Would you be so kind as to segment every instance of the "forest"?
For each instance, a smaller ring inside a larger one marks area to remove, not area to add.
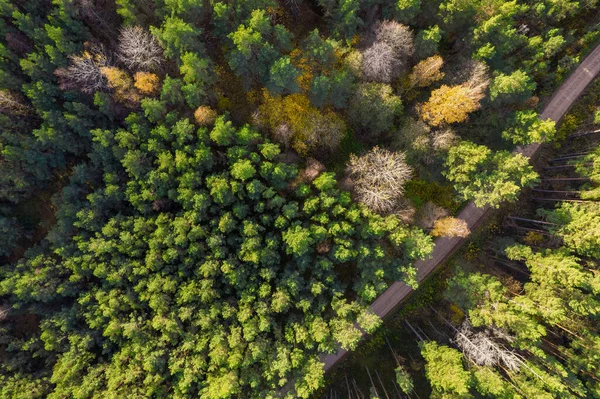
[[[382,398],[595,398],[600,395],[598,338],[600,334],[597,267],[598,259],[598,167],[600,148],[597,134],[600,81],[596,81],[583,98],[564,119],[559,129],[568,137],[560,146],[547,147],[535,163],[541,174],[540,185],[524,193],[516,204],[504,207],[438,274],[423,284],[412,298],[328,377],[329,388],[318,397]]]
[[[593,0],[0,0],[0,398],[355,398],[428,397],[437,398],[600,398],[600,146],[598,140],[600,84],[596,83],[560,123],[539,116],[551,96],[600,41],[600,6]],[[471,237],[470,243],[431,280],[420,284],[415,263],[431,256],[438,237]],[[369,306],[395,281],[414,288],[414,299],[385,324]],[[468,204],[493,209],[497,216],[479,233],[457,214]],[[325,375],[322,357],[341,348],[356,352],[334,372]],[[533,143],[545,144],[540,159],[531,159],[514,149]],[[386,341],[389,360],[368,349]],[[365,366],[350,389],[352,362]],[[373,364],[389,364],[381,379]]]

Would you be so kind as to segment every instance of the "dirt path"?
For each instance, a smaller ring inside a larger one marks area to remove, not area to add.
[[[551,119],[557,122],[563,117],[571,106],[600,71],[600,44],[584,60],[563,84],[559,88],[541,114],[542,119]],[[424,279],[439,266],[443,264],[460,246],[470,239],[466,238],[439,238],[435,240],[435,246],[430,259],[415,262],[419,282]],[[372,309],[379,317],[384,318],[393,311],[398,304],[412,292],[411,288],[400,282],[395,282],[373,302]],[[478,208],[471,201],[462,210],[457,217],[465,220],[472,231],[484,220],[486,214],[492,210],[488,207]],[[332,367],[348,352],[340,348],[337,353],[321,357],[326,372]],[[515,151],[530,157],[536,154],[541,144],[532,144],[526,146],[518,147]]]

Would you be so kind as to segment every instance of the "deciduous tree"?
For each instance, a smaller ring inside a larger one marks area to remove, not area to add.
[[[489,148],[466,141],[450,149],[445,163],[446,169],[444,175],[453,183],[455,188],[463,199],[473,200],[477,206],[489,205],[497,208],[503,201],[515,201],[522,188],[531,186],[536,183],[538,176],[529,163],[527,158],[520,154],[513,155],[505,151],[492,152]]]
[[[502,132],[502,137],[507,140],[511,141],[515,144],[519,144],[542,143],[552,141],[556,132],[555,122],[550,119],[545,120],[541,120],[537,112],[531,110],[529,111],[518,111],[515,113],[510,127]]]
[[[215,121],[218,115],[216,111],[211,108],[207,106],[200,106],[195,110],[194,115],[195,120],[198,125],[203,126],[208,126],[212,125]]]
[[[347,170],[354,184],[354,190],[358,200],[374,211],[385,213],[392,211],[397,207],[404,191],[404,184],[411,176],[412,170],[406,163],[404,154],[375,147],[360,158],[352,154],[347,165]]]
[[[436,220],[431,233],[434,236],[457,237],[466,237],[470,234],[470,230],[465,220],[453,217],[447,217]]]
[[[396,118],[402,113],[402,102],[400,98],[393,94],[392,88],[388,85],[377,83],[362,83],[357,86],[356,91],[350,102],[348,113],[349,113],[349,120],[354,129],[360,131],[365,139],[370,140],[375,140],[384,133],[390,131],[394,125]]]
[[[130,76],[124,71],[116,67],[102,67],[101,71],[107,81],[108,87],[114,91],[114,96],[117,101],[132,107],[136,106],[141,99],[139,94],[136,90]]]
[[[60,86],[63,90],[77,89],[87,93],[92,93],[108,89],[108,82],[101,69],[109,66],[109,61],[101,48],[95,47],[87,51],[80,56],[69,56],[70,64],[67,68],[60,68],[55,71],[55,75],[59,78]]]
[[[514,103],[515,102],[524,101],[531,96],[536,87],[536,83],[522,70],[518,70],[508,75],[500,73],[492,80],[490,87],[490,100],[498,104]]]
[[[164,61],[162,53],[162,49],[157,40],[148,32],[138,26],[127,26],[120,30],[118,53],[119,60],[131,70],[156,71],[160,68]]]
[[[160,90],[160,81],[158,76],[152,73],[144,72],[136,72],[134,76],[134,86],[142,93],[148,95],[153,95],[157,94]]]
[[[472,97],[469,89],[465,85],[451,86],[444,85],[432,92],[428,101],[419,108],[419,114],[423,120],[433,126],[438,126],[452,123],[463,122],[467,120],[468,114],[480,108],[479,99]]]

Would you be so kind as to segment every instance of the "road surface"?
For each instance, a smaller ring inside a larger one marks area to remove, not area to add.
[[[563,84],[559,88],[541,113],[541,119],[550,119],[558,122],[566,113],[571,106],[600,71],[600,44],[584,60]],[[468,238],[439,238],[435,240],[435,246],[430,259],[415,262],[419,282],[423,280],[442,264],[464,243],[468,241]],[[374,313],[383,318],[390,314],[403,299],[412,292],[412,288],[401,282],[394,282],[387,290],[374,301],[371,307]],[[484,220],[487,213],[491,211],[490,207],[478,208],[470,201],[462,210],[457,217],[465,220],[472,232]],[[337,353],[321,356],[325,371],[329,370],[348,352],[340,348]],[[534,156],[540,148],[540,143],[517,147],[515,151],[530,157]]]

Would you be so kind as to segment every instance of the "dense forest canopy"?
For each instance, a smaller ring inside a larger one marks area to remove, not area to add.
[[[0,398],[230,398],[308,397],[323,385],[322,353],[354,348],[362,335],[381,324],[368,305],[395,280],[417,287],[415,261],[429,256],[435,236],[468,236],[468,225],[454,216],[464,201],[499,207],[539,180],[526,157],[509,152],[517,144],[552,141],[558,134],[552,121],[539,119],[539,97],[550,94],[598,39],[596,1],[511,1],[247,0],[232,2],[208,0],[44,0],[35,2],[0,0]],[[555,254],[515,247],[509,256],[533,263],[539,256],[596,257],[598,241],[581,232],[581,226],[597,224],[598,207],[565,204],[545,215],[569,249]],[[435,360],[459,365],[456,355],[431,342],[423,350],[433,376]],[[595,180],[595,158],[576,166]],[[519,338],[528,343],[540,338],[530,331]],[[577,282],[573,290],[593,287]]]

